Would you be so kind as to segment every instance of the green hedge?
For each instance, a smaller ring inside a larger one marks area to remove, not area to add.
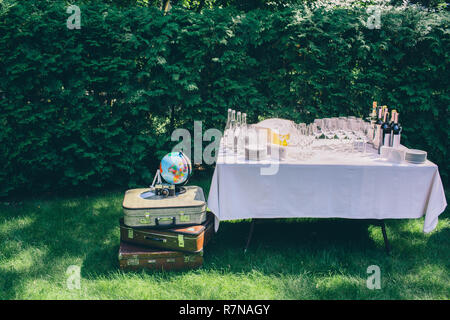
[[[408,146],[428,150],[430,159],[439,164],[444,183],[448,185],[449,164],[446,160],[449,155],[449,17],[447,12],[428,13],[414,9],[382,11],[380,30],[371,30],[364,25],[367,15],[364,9],[307,10],[301,7],[272,12],[262,10],[240,13],[232,9],[215,9],[202,14],[175,8],[166,17],[156,8],[118,8],[101,3],[81,4],[82,30],[68,30],[65,3],[57,1],[28,0],[8,6],[6,0],[1,4],[0,21],[0,158],[0,194],[4,196],[20,191],[46,192],[60,189],[87,190],[104,187],[125,187],[149,183],[160,156],[171,148],[170,133],[177,127],[192,129],[194,120],[204,120],[203,128],[224,126],[227,108],[232,107],[247,111],[250,123],[259,117],[284,117],[297,121],[311,121],[316,117],[344,115],[367,115],[373,99],[399,110],[404,129],[403,142]]]

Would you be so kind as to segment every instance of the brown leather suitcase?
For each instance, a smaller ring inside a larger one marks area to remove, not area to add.
[[[120,219],[120,233],[121,241],[144,246],[172,250],[188,252],[200,252],[212,236],[214,232],[214,217],[212,213],[208,212],[207,220],[202,224],[184,227],[175,227],[165,230],[149,228],[133,228],[125,225],[123,219]]]
[[[203,252],[193,253],[188,253],[176,251],[162,251],[159,249],[147,248],[130,244],[121,241],[119,251],[119,265],[122,270],[135,270],[146,269],[163,271],[192,269],[200,267],[203,263]]]

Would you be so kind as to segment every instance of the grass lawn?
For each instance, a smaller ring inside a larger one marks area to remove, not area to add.
[[[450,222],[448,211],[441,215],[437,230],[430,234],[422,233],[423,220],[387,220],[387,230],[393,249],[392,257],[385,254],[381,230],[365,221],[334,219],[319,220],[313,219],[279,220],[265,221],[256,225],[251,249],[244,255],[242,251],[249,228],[249,221],[223,222],[214,239],[206,249],[204,266],[198,270],[183,272],[123,272],[118,269],[119,228],[118,221],[122,214],[122,191],[89,197],[25,200],[21,203],[0,203],[0,299],[450,299]],[[81,290],[68,290],[66,283],[67,279],[66,270],[71,265],[81,266]],[[378,265],[381,270],[381,290],[370,290],[366,287],[367,269],[371,265]],[[200,184],[208,193],[211,173],[196,174],[190,184]]]

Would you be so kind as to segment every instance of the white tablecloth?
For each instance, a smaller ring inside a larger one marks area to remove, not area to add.
[[[429,161],[419,165],[406,163],[396,164],[380,159],[377,155],[365,156],[361,153],[347,154],[333,154],[317,151],[312,158],[305,160],[288,159],[279,163],[278,172],[273,175],[261,175],[261,168],[267,168],[277,162],[273,160],[255,161],[247,161],[242,157],[237,157],[220,149],[212,181],[208,201],[208,207],[216,217],[216,232],[220,221],[253,218],[296,218],[300,217],[317,218],[382,219],[407,219],[425,217],[423,231],[428,234],[437,226],[439,215],[445,210],[447,203],[437,165]]]

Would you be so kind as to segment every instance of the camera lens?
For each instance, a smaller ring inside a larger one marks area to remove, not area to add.
[[[164,188],[161,193],[164,197],[167,197],[169,194],[169,190],[166,188]]]

